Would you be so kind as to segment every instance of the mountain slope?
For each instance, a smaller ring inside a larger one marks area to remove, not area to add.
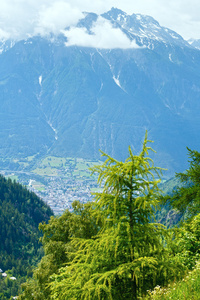
[[[99,148],[120,160],[125,158],[128,144],[135,147],[136,151],[140,151],[141,141],[147,128],[149,134],[149,138],[155,141],[154,147],[158,153],[155,157],[155,161],[161,166],[168,168],[171,175],[175,171],[183,171],[186,167],[186,146],[194,149],[198,149],[200,121],[199,116],[200,103],[199,99],[200,93],[200,51],[193,47],[178,34],[161,26],[151,17],[134,14],[130,16],[117,9],[113,9],[100,16],[90,13],[85,13],[85,17],[76,26],[91,38],[95,37],[96,33],[95,29],[99,21],[112,23],[112,28],[120,30],[130,41],[136,43],[137,47],[124,49],[105,49],[92,47],[66,46],[70,41],[70,27],[60,36],[49,39],[37,37],[17,43],[0,55],[0,103],[2,108],[0,122],[0,157],[15,157],[49,153],[60,156],[74,156],[88,158],[99,158]]]

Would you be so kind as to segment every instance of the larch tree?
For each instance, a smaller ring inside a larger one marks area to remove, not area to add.
[[[73,238],[71,242],[74,246],[76,250],[67,254],[72,258],[67,265],[60,269],[60,273],[52,277],[52,282],[50,283],[52,299],[60,300],[69,299],[83,299],[87,300],[104,299],[112,299],[116,300],[125,299],[137,299],[156,284],[165,283],[165,279],[171,273],[177,269],[172,264],[163,243],[165,232],[164,226],[154,223],[154,212],[159,203],[160,192],[158,186],[159,179],[161,174],[162,169],[155,167],[152,160],[149,156],[149,152],[153,149],[147,145],[149,141],[146,133],[141,153],[135,156],[129,146],[129,156],[124,162],[118,161],[103,152],[102,153],[106,161],[101,165],[94,167],[91,171],[99,173],[98,182],[102,187],[102,191],[95,194],[95,201],[92,207],[91,213],[97,221],[101,220],[102,226],[98,233],[91,238],[87,239],[79,238]]]

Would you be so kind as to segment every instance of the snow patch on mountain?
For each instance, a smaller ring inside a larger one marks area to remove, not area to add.
[[[113,75],[113,79],[117,85],[121,88],[122,88],[120,84],[119,79],[114,76]]]
[[[42,75],[40,75],[39,78],[39,85],[42,86]]]
[[[15,42],[11,40],[7,40],[3,39],[1,40],[0,41],[0,54],[1,54],[7,51],[15,45]]]
[[[57,130],[55,129],[50,121],[48,121],[49,126],[50,126],[55,133],[55,140],[57,140],[58,139]]]
[[[118,85],[120,88],[121,89],[126,93],[127,93],[121,85],[119,79],[119,74],[116,78],[113,74],[113,79],[117,86]]]

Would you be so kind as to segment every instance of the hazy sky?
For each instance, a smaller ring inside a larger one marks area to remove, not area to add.
[[[194,38],[200,38],[200,0],[112,0],[29,0],[0,0],[0,38],[12,38],[19,39],[28,37],[38,33],[43,34],[50,32],[58,33],[66,27],[76,25],[77,21],[82,17],[82,12],[87,11],[99,13],[102,13],[108,10],[112,7],[120,8],[129,14],[138,13],[149,15],[154,17],[161,25],[169,28],[182,35],[185,39]],[[103,24],[102,36],[105,40],[105,33],[110,30],[109,24]],[[95,29],[97,32],[101,26],[101,19],[100,19]],[[115,31],[114,34],[118,36],[120,32]],[[73,31],[71,31],[72,37],[73,39]],[[107,39],[109,43],[109,38],[107,35]]]

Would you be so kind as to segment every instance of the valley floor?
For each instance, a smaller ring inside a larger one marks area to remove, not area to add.
[[[30,190],[34,192],[50,206],[56,215],[61,214],[66,209],[72,210],[71,204],[75,200],[79,200],[82,204],[90,201],[94,197],[90,194],[99,190],[97,183],[97,178],[95,175],[91,176],[91,171],[88,169],[95,164],[99,164],[101,162],[87,161],[79,158],[60,158],[49,156],[33,164],[33,159],[27,158],[26,161],[18,162],[22,169],[23,170],[18,170],[0,169],[0,173],[3,175],[19,182],[26,186]],[[32,167],[30,167],[30,162],[32,163]]]

